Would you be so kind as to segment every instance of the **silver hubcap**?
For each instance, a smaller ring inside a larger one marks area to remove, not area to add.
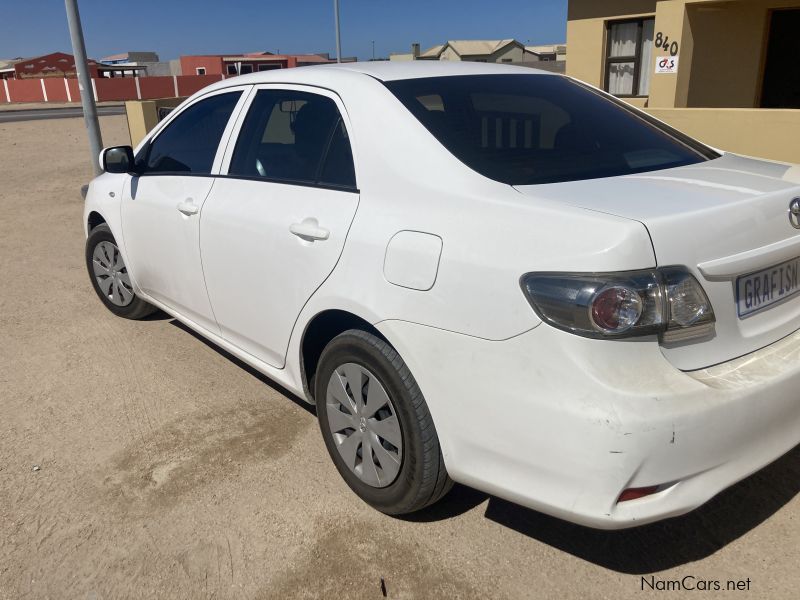
[[[92,259],[94,275],[100,290],[114,305],[122,307],[126,306],[132,302],[134,298],[133,288],[125,265],[118,247],[111,242],[103,241],[95,246]]]
[[[399,422],[393,405],[382,385],[374,375],[362,366],[352,363],[347,363],[337,368],[329,380],[326,397],[327,417],[331,432],[338,451],[347,466],[363,482],[374,487],[385,487],[392,483],[398,475],[402,461],[402,436]]]

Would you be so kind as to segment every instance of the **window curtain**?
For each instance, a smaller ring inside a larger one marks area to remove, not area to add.
[[[610,38],[610,52],[609,56],[613,58],[620,57],[632,57],[635,55],[636,41],[638,26],[638,22],[629,22],[627,23],[619,23],[611,25]]]
[[[654,31],[654,19],[643,20],[642,37],[641,60],[639,72],[639,80],[638,95],[643,96],[649,95],[649,89],[653,68],[652,62]]]
[[[609,69],[608,92],[614,95],[629,95],[633,94],[634,71],[634,62],[626,63],[613,63],[609,64]]]

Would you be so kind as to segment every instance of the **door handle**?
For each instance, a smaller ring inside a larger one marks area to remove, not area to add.
[[[328,239],[330,234],[329,230],[319,226],[318,221],[314,218],[308,218],[299,223],[294,223],[290,225],[289,229],[291,233],[307,241],[324,240]]]
[[[199,207],[189,200],[190,201],[180,202],[177,206],[178,211],[187,216],[196,215],[199,211]]]

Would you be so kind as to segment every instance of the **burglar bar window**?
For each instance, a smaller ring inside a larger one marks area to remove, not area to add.
[[[605,86],[606,91],[617,96],[648,96],[649,90],[654,31],[654,18],[612,22],[608,23]]]

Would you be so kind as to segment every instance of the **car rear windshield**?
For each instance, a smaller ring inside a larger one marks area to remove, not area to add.
[[[385,82],[386,86],[449,151],[472,169],[489,178],[512,185],[528,185],[617,176],[693,164],[718,157],[714,151],[645,115],[640,115],[622,102],[607,97],[589,87],[562,76],[532,74],[433,77]]]

